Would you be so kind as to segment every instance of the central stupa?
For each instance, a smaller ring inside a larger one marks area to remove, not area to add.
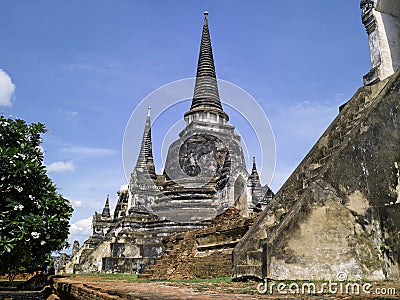
[[[102,272],[124,273],[141,272],[162,255],[165,249],[162,242],[164,238],[178,233],[208,226],[212,220],[227,209],[234,206],[239,209],[242,216],[251,215],[254,209],[259,211],[261,203],[273,195],[268,186],[262,187],[254,160],[251,174],[247,171],[240,138],[235,132],[235,127],[228,124],[229,117],[223,109],[219,94],[208,25],[208,13],[205,12],[195,86],[191,106],[184,116],[186,125],[175,142],[170,145],[163,174],[157,174],[155,169],[152,148],[152,136],[150,107],[148,110],[140,150],[136,164],[133,169],[128,187],[120,191],[116,207],[112,216],[107,202],[102,214],[95,213],[93,219],[93,234],[72,258],[67,269],[71,272],[79,273]]]

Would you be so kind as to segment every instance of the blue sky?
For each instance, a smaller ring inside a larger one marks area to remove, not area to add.
[[[142,99],[161,86],[173,81],[195,76],[204,11],[209,10],[209,23],[218,78],[234,83],[244,89],[256,99],[268,117],[275,135],[276,145],[276,169],[272,187],[276,192],[336,115],[339,105],[347,101],[362,84],[362,76],[368,72],[370,67],[367,35],[362,25],[358,0],[323,1],[319,0],[297,1],[223,1],[135,1],[131,0],[107,1],[53,1],[4,0],[0,2],[0,112],[32,122],[44,122],[51,131],[44,136],[45,161],[51,177],[63,195],[72,201],[75,211],[72,220],[72,239],[78,238],[82,243],[88,235],[91,216],[95,210],[101,211],[107,194],[110,194],[111,206],[115,205],[116,193],[125,182],[121,156],[124,131],[130,116]],[[171,110],[179,119],[188,109],[189,103],[182,103]],[[161,129],[153,128],[156,152],[160,152]],[[158,172],[162,172],[162,162],[159,158],[156,162]],[[137,128],[137,135],[141,136],[143,128]]]

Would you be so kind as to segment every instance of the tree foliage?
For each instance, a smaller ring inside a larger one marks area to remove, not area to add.
[[[28,125],[24,120],[8,118],[0,116],[0,274],[15,274],[19,272],[29,272],[39,268],[43,268],[47,263],[53,251],[61,250],[67,245],[66,241],[69,233],[69,221],[73,210],[69,201],[61,196],[57,191],[56,186],[48,176],[43,161],[43,154],[41,146],[41,135],[46,132],[45,125],[40,123]]]

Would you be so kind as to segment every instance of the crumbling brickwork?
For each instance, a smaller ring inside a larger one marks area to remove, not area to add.
[[[194,230],[164,239],[165,250],[164,255],[160,258],[144,273],[139,275],[139,278],[144,279],[162,280],[169,279],[187,279],[206,278],[225,277],[231,275],[232,263],[232,252],[233,248],[244,235],[255,220],[255,216],[248,218],[241,216],[240,211],[235,208],[230,208],[214,220],[211,225],[206,228]]]

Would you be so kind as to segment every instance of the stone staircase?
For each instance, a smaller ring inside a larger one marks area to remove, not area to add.
[[[167,247],[164,252],[162,257],[159,259],[157,259],[155,264],[149,266],[149,268],[139,275],[139,279],[143,279],[162,280],[170,279],[170,277],[178,268],[184,257],[196,250],[193,238],[195,237],[195,233],[193,231],[189,231],[189,232],[175,236],[170,238],[164,239],[164,242]],[[179,274],[181,278],[181,276],[185,277],[186,274]]]

